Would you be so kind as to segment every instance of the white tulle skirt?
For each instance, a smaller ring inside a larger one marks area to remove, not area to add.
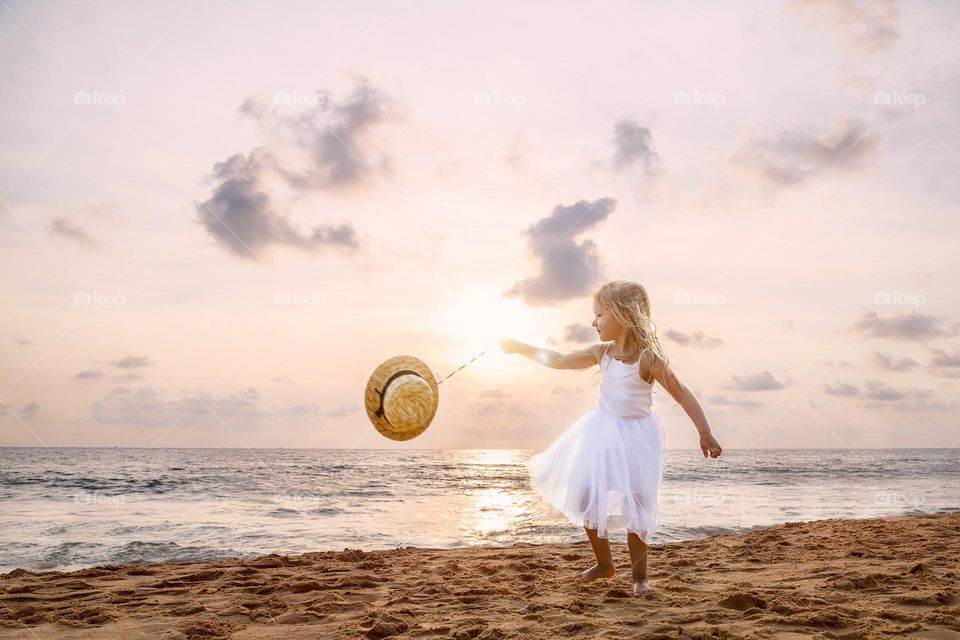
[[[597,530],[598,537],[608,539],[608,529],[624,527],[648,543],[659,525],[659,495],[662,479],[666,439],[665,429],[655,412],[643,417],[619,417],[597,405],[580,417],[545,450],[532,455],[527,463],[531,487],[574,524]]]

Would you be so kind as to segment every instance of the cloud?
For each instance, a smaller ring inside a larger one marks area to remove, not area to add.
[[[19,346],[27,346],[33,343],[32,342],[32,341],[26,339],[16,338],[15,337],[14,342]]]
[[[901,372],[908,371],[913,368],[919,366],[918,362],[909,357],[899,358],[895,358],[877,351],[873,351],[873,361],[874,365],[886,371]]]
[[[948,353],[944,350],[933,348],[933,356],[930,363],[930,371],[936,375],[947,377],[956,377],[960,376],[960,355],[954,352]]]
[[[890,318],[880,318],[876,312],[866,312],[854,325],[853,329],[866,331],[868,336],[877,337],[919,341],[934,337],[952,337],[960,333],[960,322],[954,321],[944,316],[938,317],[916,312],[906,312]]]
[[[579,324],[572,324],[565,327],[563,336],[559,342],[568,342],[581,343],[592,342],[596,340],[598,336],[596,330],[591,326]]]
[[[834,384],[822,384],[825,394],[844,397],[851,397],[859,394],[859,388],[854,385],[838,381]]]
[[[875,402],[865,404],[865,408],[878,409],[890,408],[901,411],[952,410],[957,407],[957,402],[941,402],[932,398],[934,392],[930,389],[893,388],[877,380],[866,380],[866,389],[862,397]]]
[[[87,232],[78,225],[63,217],[56,217],[51,219],[50,228],[51,234],[61,236],[72,240],[82,245],[89,247],[96,247],[98,244]]]
[[[959,406],[956,401],[943,402],[934,398],[934,391],[930,389],[919,389],[902,387],[896,388],[875,379],[867,379],[865,383],[863,390],[852,384],[838,382],[834,385],[822,384],[825,393],[836,396],[845,397],[860,397],[868,402],[862,403],[863,408],[901,411],[954,410]]]
[[[334,100],[328,92],[318,92],[315,106],[308,112],[288,115],[275,104],[258,97],[248,98],[240,108],[240,112],[253,118],[268,131],[279,135],[291,143],[290,151],[303,152],[306,161],[295,167],[285,164],[278,165],[279,172],[293,188],[305,190],[330,189],[353,186],[374,180],[373,165],[382,171],[389,171],[393,160],[386,154],[374,160],[374,149],[367,137],[376,125],[396,117],[395,100],[370,84],[366,78],[358,77],[355,90],[343,101]]]
[[[246,155],[236,154],[224,161],[215,164],[212,175],[218,183],[211,198],[196,207],[200,223],[212,237],[238,256],[256,260],[260,251],[274,245],[292,247],[306,251],[314,251],[329,245],[355,249],[359,246],[354,228],[348,224],[315,226],[308,236],[295,229],[281,213],[276,211],[266,187],[267,162],[258,148]]]
[[[151,366],[152,362],[145,356],[128,356],[121,359],[110,361],[110,364],[115,367],[126,369],[138,368],[142,367]]]
[[[256,428],[265,426],[273,420],[281,419],[286,422],[319,417],[342,417],[359,411],[359,404],[341,404],[330,408],[314,404],[303,404],[263,407],[259,391],[252,387],[239,390],[227,396],[217,397],[208,392],[190,393],[178,398],[167,398],[163,393],[148,386],[138,388],[120,387],[109,390],[103,398],[95,402],[92,407],[93,418],[99,422],[129,425],[168,427],[175,424],[182,427],[197,426],[222,427],[224,423],[230,428]]]
[[[824,174],[831,169],[851,170],[865,166],[876,158],[883,140],[882,136],[861,120],[849,119],[832,131],[812,131],[798,128],[780,131],[771,138],[757,137],[748,142],[745,147],[734,153],[729,160],[732,165],[744,168],[775,186],[794,186]]]
[[[352,224],[316,225],[306,234],[295,229],[277,204],[274,190],[282,186],[289,188],[296,196],[312,192],[362,187],[374,180],[376,171],[391,172],[392,160],[387,154],[374,159],[375,148],[369,138],[373,127],[396,116],[395,101],[360,77],[352,93],[340,102],[327,93],[318,91],[314,104],[307,111],[292,114],[260,97],[249,97],[240,108],[241,113],[254,119],[270,138],[269,144],[253,148],[246,154],[238,153],[214,165],[211,176],[216,186],[207,202],[196,203],[198,221],[214,239],[234,254],[249,259],[257,259],[258,252],[278,245],[313,252],[332,247],[353,251],[361,246]]]
[[[84,370],[75,374],[74,378],[84,380],[100,380],[105,376],[104,372],[97,370]]]
[[[474,414],[480,417],[487,417],[501,414],[512,417],[528,417],[535,414],[522,402],[515,400],[494,400],[494,401],[476,404],[473,405]]]
[[[629,120],[621,120],[614,125],[614,154],[611,166],[618,171],[639,164],[647,175],[653,175],[657,172],[658,164],[660,159],[657,153],[652,150],[652,135],[649,129]]]
[[[578,242],[573,239],[589,230],[607,218],[616,209],[616,200],[609,197],[591,201],[580,200],[569,206],[557,205],[549,215],[527,228],[524,232],[531,252],[540,264],[540,274],[514,284],[504,295],[509,297],[520,296],[531,306],[542,306],[583,296],[588,293],[601,277],[602,268],[601,259],[594,241],[587,239]]]
[[[765,370],[756,374],[745,376],[731,375],[732,381],[728,388],[744,391],[762,391],[782,389],[787,385],[784,382],[778,379],[768,371]]]
[[[707,400],[714,405],[727,406],[734,406],[749,411],[766,405],[763,403],[747,399],[730,399],[727,395],[711,395],[707,396]]]
[[[708,338],[699,330],[695,331],[691,334],[687,334],[676,330],[666,330],[664,333],[665,337],[684,346],[691,346],[701,348],[715,348],[723,345],[723,340],[718,338]]]
[[[835,362],[835,361],[828,359],[817,362],[822,366],[833,367],[835,366],[841,368],[855,369],[856,367],[852,362],[845,360]]]
[[[793,10],[799,12],[814,26],[825,29],[843,40],[846,45],[863,52],[877,52],[892,49],[901,39],[898,4],[897,0],[794,0],[787,6]]]
[[[260,414],[256,404],[257,394],[255,389],[248,389],[224,398],[216,398],[207,392],[172,400],[164,398],[161,393],[147,385],[138,389],[122,387],[109,390],[104,398],[95,402],[92,407],[93,418],[99,422],[149,426],[191,426],[207,421],[219,423],[218,417],[229,425],[248,423]]]
[[[22,418],[36,416],[39,412],[40,406],[36,401],[32,401],[24,406],[18,413],[12,405],[0,401],[0,416],[4,416],[10,414],[16,415]]]

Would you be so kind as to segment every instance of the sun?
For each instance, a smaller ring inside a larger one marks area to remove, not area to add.
[[[488,347],[493,351],[499,351],[498,340],[508,337],[534,345],[543,345],[551,333],[546,311],[528,308],[520,299],[502,297],[502,288],[488,286],[445,292],[436,319],[435,331],[453,340],[457,346],[448,355],[453,359],[465,362]],[[481,364],[480,360],[473,364]]]

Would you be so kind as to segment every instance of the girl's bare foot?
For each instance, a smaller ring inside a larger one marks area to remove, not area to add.
[[[574,580],[584,583],[600,578],[608,578],[614,576],[616,572],[615,568],[612,566],[602,566],[598,564],[580,573],[573,576]]]
[[[634,581],[634,596],[644,596],[653,592],[652,588],[646,579],[639,579]]]

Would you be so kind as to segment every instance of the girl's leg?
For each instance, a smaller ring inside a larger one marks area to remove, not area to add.
[[[609,540],[600,538],[597,534],[597,529],[589,529],[584,522],[584,527],[597,560],[596,565],[574,576],[574,579],[581,582],[588,582],[595,579],[612,577],[616,572],[613,563],[611,549],[609,544]]]
[[[628,531],[627,539],[631,560],[631,565],[632,577],[634,584],[634,596],[640,596],[653,591],[647,580],[647,567],[648,545],[634,532]]]

